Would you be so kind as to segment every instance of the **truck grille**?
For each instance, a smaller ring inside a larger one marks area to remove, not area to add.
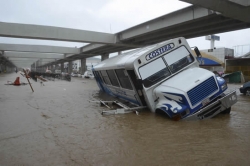
[[[200,102],[206,98],[211,94],[217,90],[218,89],[217,85],[213,76],[211,77],[200,84],[187,92],[189,98],[191,103],[193,106]]]

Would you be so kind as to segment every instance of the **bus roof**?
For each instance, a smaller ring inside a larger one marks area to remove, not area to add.
[[[150,50],[157,45],[153,45],[149,46],[130,51],[126,53],[112,57],[101,62],[94,66],[94,69],[97,70],[101,69],[102,70],[117,69],[121,68],[125,68],[125,65],[130,64],[132,65],[135,59],[136,59],[142,55],[146,52]]]
[[[157,48],[167,44],[168,43],[177,43],[177,40],[180,39],[185,39],[182,37],[178,37],[180,38],[177,38],[166,41],[152,45],[141,48],[136,49],[123,54],[112,57],[103,61],[99,63],[92,68],[95,70],[102,70],[121,69],[125,69],[123,68],[129,69],[133,69],[134,67],[133,65],[135,60],[142,56],[145,56],[152,51],[156,50]]]

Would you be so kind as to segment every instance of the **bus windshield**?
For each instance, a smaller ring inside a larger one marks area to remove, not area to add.
[[[139,69],[140,74],[143,81],[143,83],[145,87],[149,87],[154,84],[167,77],[171,74],[169,70],[164,62],[162,58],[159,58],[155,60],[144,66],[140,68]]]
[[[161,58],[159,58],[139,68],[139,72],[141,76],[141,78],[145,87],[149,87],[160,81],[184,68],[185,67],[194,61],[194,59],[188,51],[183,45],[175,50],[165,55]],[[165,62],[163,60],[164,58]]]
[[[175,73],[180,70],[182,69],[194,61],[194,59],[188,51],[184,46],[182,46],[177,49],[163,56],[163,57],[169,66],[171,73]]]

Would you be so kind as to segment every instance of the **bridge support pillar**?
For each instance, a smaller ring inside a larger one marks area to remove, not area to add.
[[[55,64],[54,70],[57,70],[58,68],[58,64]]]
[[[61,63],[60,67],[61,65],[61,72],[64,72],[64,63]]]
[[[34,62],[33,67],[33,71],[36,71],[36,62]]]
[[[61,70],[60,62],[59,64],[58,62],[57,69],[57,70]]]
[[[36,61],[35,64],[35,71],[38,72],[38,61]]]
[[[56,66],[57,65],[52,65],[52,67],[51,72],[54,73]]]
[[[4,73],[5,67],[4,69],[4,64],[0,64],[0,69],[1,73]]]
[[[82,58],[84,59],[81,59],[81,71],[80,71],[82,75],[85,73],[86,69],[86,58]]]
[[[71,74],[72,72],[72,61],[69,61],[68,64],[68,74]]]

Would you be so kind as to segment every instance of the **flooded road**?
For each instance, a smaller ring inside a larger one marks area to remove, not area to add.
[[[230,115],[219,115],[212,119],[201,121],[172,121],[165,116],[152,113],[147,110],[142,111],[139,115],[133,113],[122,115],[101,115],[102,111],[107,109],[98,105],[87,100],[95,100],[101,97],[105,100],[109,100],[111,98],[100,93],[94,80],[76,78],[72,78],[72,82],[63,81],[59,80],[46,82],[44,87],[38,82],[31,81],[33,87],[35,92],[33,94],[29,85],[19,86],[3,85],[9,81],[14,81],[17,76],[20,76],[21,82],[28,82],[19,74],[2,74],[0,77],[0,165],[87,165],[99,166],[106,165],[111,166],[146,165],[150,166],[155,165],[250,165],[250,97],[238,94],[238,102],[232,108]],[[239,88],[240,85],[228,85],[232,88]]]

